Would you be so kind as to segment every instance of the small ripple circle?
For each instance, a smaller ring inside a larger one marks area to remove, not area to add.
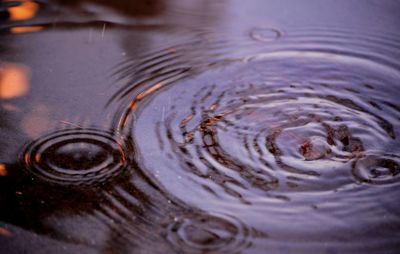
[[[242,223],[232,217],[213,214],[208,215],[200,216],[193,218],[188,218],[184,217],[175,219],[168,227],[168,240],[179,249],[187,251],[191,253],[200,253],[209,252],[228,253],[237,252],[246,248],[251,244],[248,239],[250,230]]]
[[[400,157],[395,155],[387,154],[367,154],[355,162],[352,172],[355,179],[359,181],[359,182],[376,185],[385,185],[393,183],[398,182],[400,178]]]
[[[23,160],[28,172],[35,177],[47,182],[63,185],[89,185],[103,182],[120,173],[126,168],[127,162],[127,148],[122,138],[112,133],[95,129],[71,129],[54,132],[39,139],[28,145],[23,155]]]

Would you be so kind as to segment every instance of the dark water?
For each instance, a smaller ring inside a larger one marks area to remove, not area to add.
[[[394,0],[346,1],[101,1],[2,1],[0,5],[0,253],[364,253],[400,253],[400,143],[399,139],[400,115],[400,3]]]

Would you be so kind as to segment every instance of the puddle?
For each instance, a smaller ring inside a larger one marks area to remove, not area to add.
[[[327,253],[396,253],[399,245],[400,207],[395,201],[400,191],[399,143],[400,112],[399,96],[400,62],[400,39],[396,1],[337,2],[328,4],[320,2],[256,1],[251,3],[240,1],[121,1],[114,3],[103,1],[28,1],[0,2],[0,201],[5,209],[0,209],[0,244],[7,253]]]

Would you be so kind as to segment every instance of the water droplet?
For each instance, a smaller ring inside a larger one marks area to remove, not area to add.
[[[306,160],[317,160],[322,158],[328,155],[330,151],[329,147],[327,143],[320,139],[309,139],[304,142],[301,145],[299,149],[301,154],[303,155]]]
[[[257,41],[264,42],[270,42],[279,39],[282,35],[282,34],[279,30],[272,28],[255,28],[250,31],[250,37],[255,40]]]

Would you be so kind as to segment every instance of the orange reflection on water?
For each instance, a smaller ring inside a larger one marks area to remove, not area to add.
[[[24,20],[33,18],[36,14],[39,8],[38,4],[32,1],[23,1],[19,6],[11,7],[8,10],[10,17],[9,19],[13,21],[20,20]]]
[[[26,135],[31,138],[37,138],[47,132],[47,131],[53,127],[49,118],[50,112],[49,108],[44,104],[35,104],[31,111],[26,114],[23,118],[21,122],[22,128]]]
[[[5,165],[4,164],[0,164],[0,177],[5,176],[7,176],[8,173]]]
[[[12,235],[10,231],[5,228],[1,227],[0,228],[0,236],[9,237],[13,236]]]
[[[137,95],[136,99],[139,100],[141,100],[147,96],[153,93],[161,88],[164,84],[163,82],[160,82],[158,83],[153,86],[149,88]]]
[[[0,63],[0,98],[7,99],[23,96],[27,94],[29,89],[30,68],[26,66],[21,64],[5,63]]]
[[[1,108],[4,110],[11,112],[21,112],[21,109],[15,105],[6,103],[5,103],[1,105]]]
[[[10,30],[10,32],[15,34],[26,33],[37,32],[43,30],[43,27],[41,26],[21,26],[17,27],[12,27]]]
[[[29,137],[33,139],[38,137],[49,131],[53,127],[49,118],[50,114],[50,110],[45,104],[35,103],[30,112],[29,112],[22,118],[21,125],[23,132]]]

